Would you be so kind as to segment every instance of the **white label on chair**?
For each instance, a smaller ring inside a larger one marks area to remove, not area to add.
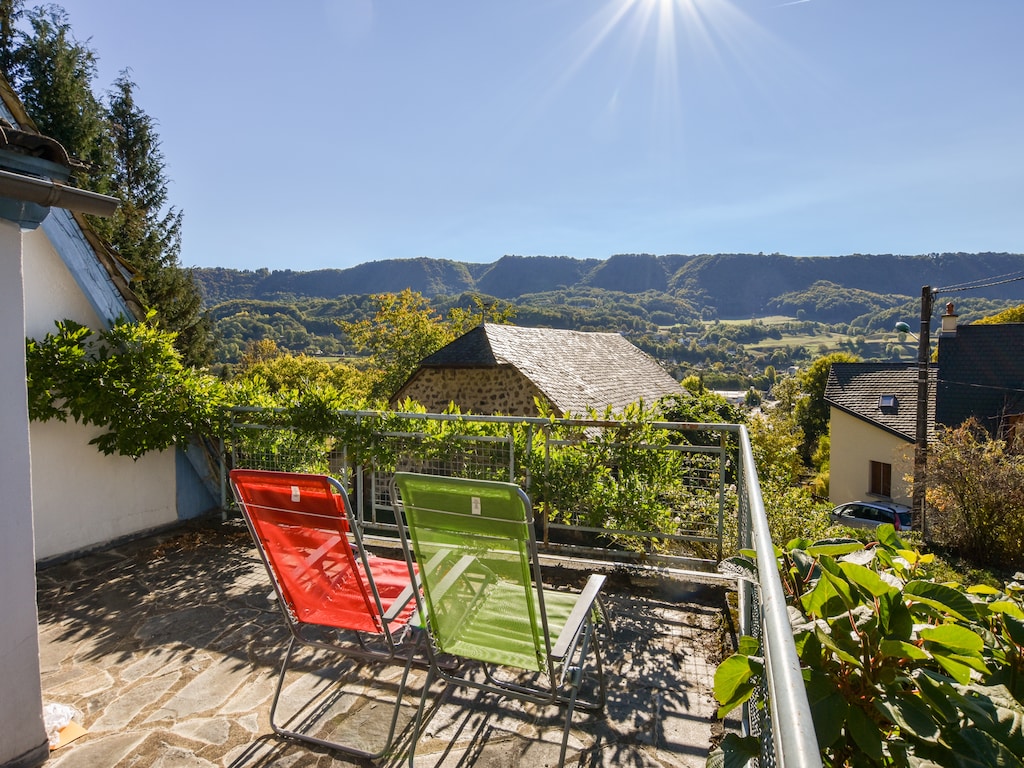
[[[473,496],[471,499],[471,511],[473,515],[481,515],[481,501],[480,497]]]
[[[291,485],[291,501],[297,503],[300,501],[300,491],[299,486],[295,485]]]

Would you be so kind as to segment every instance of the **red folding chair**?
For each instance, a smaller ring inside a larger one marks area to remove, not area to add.
[[[401,703],[415,653],[411,643],[402,646],[396,638],[415,609],[414,590],[407,562],[367,554],[344,487],[329,476],[255,470],[237,469],[230,472],[231,487],[271,579],[290,634],[271,707],[270,722],[275,733],[372,759],[388,753],[394,741]],[[297,643],[323,649],[360,661],[391,663],[404,662],[405,668],[397,691],[386,742],[379,750],[369,749],[358,739],[362,734],[349,734],[345,742],[313,732],[317,718],[300,710],[284,725],[277,723],[277,708]]]

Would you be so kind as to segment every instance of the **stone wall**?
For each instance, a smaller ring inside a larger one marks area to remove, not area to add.
[[[538,416],[533,397],[544,397],[539,389],[516,369],[510,366],[499,366],[490,368],[473,368],[421,369],[415,378],[406,385],[398,395],[398,399],[410,398],[422,404],[431,412],[442,412],[450,402],[455,402],[463,412],[471,412],[475,414],[496,414],[518,416]]]

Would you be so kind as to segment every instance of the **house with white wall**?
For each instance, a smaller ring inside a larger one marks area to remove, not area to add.
[[[139,457],[105,456],[88,442],[100,433],[98,427],[52,421],[31,424],[35,558],[41,562],[83,551],[201,514],[219,504],[219,496],[210,492],[208,478],[201,479],[181,451],[171,450]],[[39,339],[56,330],[56,321],[69,319],[94,329],[108,329],[120,318],[138,320],[145,314],[129,286],[131,274],[90,229],[82,214],[54,206],[34,230],[23,229],[24,337]],[[5,86],[0,116],[17,126],[28,121],[13,93]]]
[[[916,432],[917,365],[886,363],[835,363],[831,366],[824,396],[830,407],[830,456],[829,497],[833,505],[856,500],[883,500],[910,506],[912,495],[913,458]],[[935,427],[935,369],[930,372],[932,381],[929,391],[929,426]]]
[[[0,348],[0,489],[4,497],[0,513],[0,605],[4,616],[0,624],[0,768],[33,768],[46,760],[49,753],[42,714],[35,580],[36,561],[72,554],[170,524],[218,503],[180,451],[171,450],[138,459],[102,455],[89,441],[96,432],[74,423],[29,424],[24,339],[55,331],[55,321],[67,318],[95,329],[109,328],[118,318],[139,318],[142,311],[128,284],[128,274],[92,233],[81,214],[110,215],[119,201],[65,185],[71,165],[60,144],[38,135],[12,90],[0,79],[0,184]]]

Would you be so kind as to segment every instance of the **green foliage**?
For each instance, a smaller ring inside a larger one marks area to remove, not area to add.
[[[88,189],[118,197],[123,202],[109,219],[90,219],[94,228],[135,272],[132,287],[145,306],[156,311],[155,324],[174,333],[175,343],[186,365],[204,366],[213,359],[212,321],[202,308],[202,298],[192,272],[180,267],[182,212],[168,204],[168,183],[155,121],[138,106],[135,99],[136,86],[124,70],[116,79],[106,105],[92,92],[98,65],[97,54],[85,43],[75,39],[67,13],[57,5],[46,5],[24,11],[20,1],[0,5],[0,31],[2,35],[5,72],[39,131],[58,140],[72,158],[77,184]],[[13,22],[20,18],[27,20],[28,29],[20,32]]]
[[[1024,322],[1024,304],[1018,306],[1009,308],[995,314],[974,321],[974,324],[980,325],[993,324],[1016,323]]]
[[[103,433],[89,441],[105,454],[115,453],[135,457],[188,441],[193,435],[216,435],[224,433],[226,393],[222,384],[212,376],[183,365],[174,345],[174,334],[155,328],[152,316],[144,323],[120,322],[108,331],[95,334],[86,327],[69,320],[56,323],[57,330],[40,341],[28,340],[26,354],[29,409],[32,420],[40,421],[73,419],[80,423],[102,427]]]
[[[395,394],[414,372],[422,360],[448,343],[482,322],[507,322],[514,314],[514,308],[502,301],[487,302],[480,296],[468,296],[469,306],[456,305],[449,310],[447,318],[442,318],[423,296],[407,288],[396,294],[379,294],[371,297],[376,309],[372,316],[356,322],[337,321],[359,351],[370,353],[365,365],[370,373],[369,391],[372,400],[385,401]]]
[[[819,439],[827,434],[829,425],[829,406],[824,397],[830,367],[833,363],[858,362],[857,356],[842,352],[837,352],[817,358],[808,368],[800,372],[798,379],[804,397],[797,400],[794,414],[796,422],[803,431],[804,441],[801,451],[806,463],[810,464],[812,455],[817,448]]]
[[[750,418],[747,424],[752,450],[761,483],[774,480],[784,485],[792,485],[797,482],[803,470],[803,465],[800,450],[803,441],[802,432],[790,415],[780,410],[772,410]]]
[[[824,766],[1020,765],[1018,756],[1024,753],[1024,734],[1019,725],[1024,717],[1024,587],[1014,581],[1002,588],[940,583],[929,574],[933,556],[912,551],[887,524],[877,530],[878,540],[870,549],[853,540],[794,539],[779,553],[778,565],[794,624],[793,632]],[[722,716],[749,699],[764,667],[756,640],[743,637],[736,654],[721,665],[714,679]],[[730,741],[707,764],[739,759],[751,746]],[[736,565],[749,573],[755,566],[746,556]]]
[[[340,321],[340,325],[359,349],[369,353],[369,368],[373,373],[370,389],[372,399],[384,401],[395,394],[414,372],[420,361],[455,338],[453,330],[430,306],[422,295],[407,289],[397,294],[379,294],[372,297],[377,307],[376,312],[372,318],[354,323]]]
[[[551,448],[547,454],[532,452],[521,458],[529,469],[534,500],[548,520],[598,528],[673,533],[678,530],[679,497],[672,493],[680,484],[681,454],[666,451],[671,436],[666,432],[651,425],[659,416],[658,409],[634,403],[619,414],[590,412],[580,417],[609,423],[609,427],[593,434],[564,435],[564,442]],[[620,533],[614,540],[629,548],[643,548],[642,540]]]
[[[1024,567],[1024,456],[1019,452],[1020,444],[1010,445],[1005,441],[991,438],[976,420],[972,419],[955,429],[945,430],[929,448],[927,499],[933,510],[929,512],[929,529],[935,538],[976,563],[996,565],[1012,569]]]
[[[769,308],[780,313],[793,315],[802,310],[821,322],[831,323],[848,321],[853,317],[873,314],[899,306],[907,301],[909,297],[885,293],[875,293],[838,284],[829,280],[818,280],[805,290],[783,293],[769,303]]]
[[[14,3],[9,12],[23,14],[28,23],[28,31],[14,34],[8,39],[11,49],[8,56],[10,67],[5,73],[40,132],[59,141],[69,154],[87,164],[78,169],[79,183],[97,192],[108,192],[112,150],[103,106],[91,89],[97,73],[97,55],[89,46],[75,38],[66,12],[57,5],[46,5],[21,12],[21,3]]]
[[[733,405],[725,398],[711,391],[700,390],[689,395],[669,395],[661,400],[659,407],[663,421],[698,423],[740,424],[746,421],[744,411]],[[683,386],[687,386],[685,379]]]
[[[343,404],[337,408],[351,409],[364,402],[368,393],[367,373],[343,363],[330,363],[322,359],[301,355],[276,354],[262,359],[254,359],[245,366],[236,379],[257,378],[263,381],[271,393],[278,393],[290,390],[303,391],[332,389]]]

